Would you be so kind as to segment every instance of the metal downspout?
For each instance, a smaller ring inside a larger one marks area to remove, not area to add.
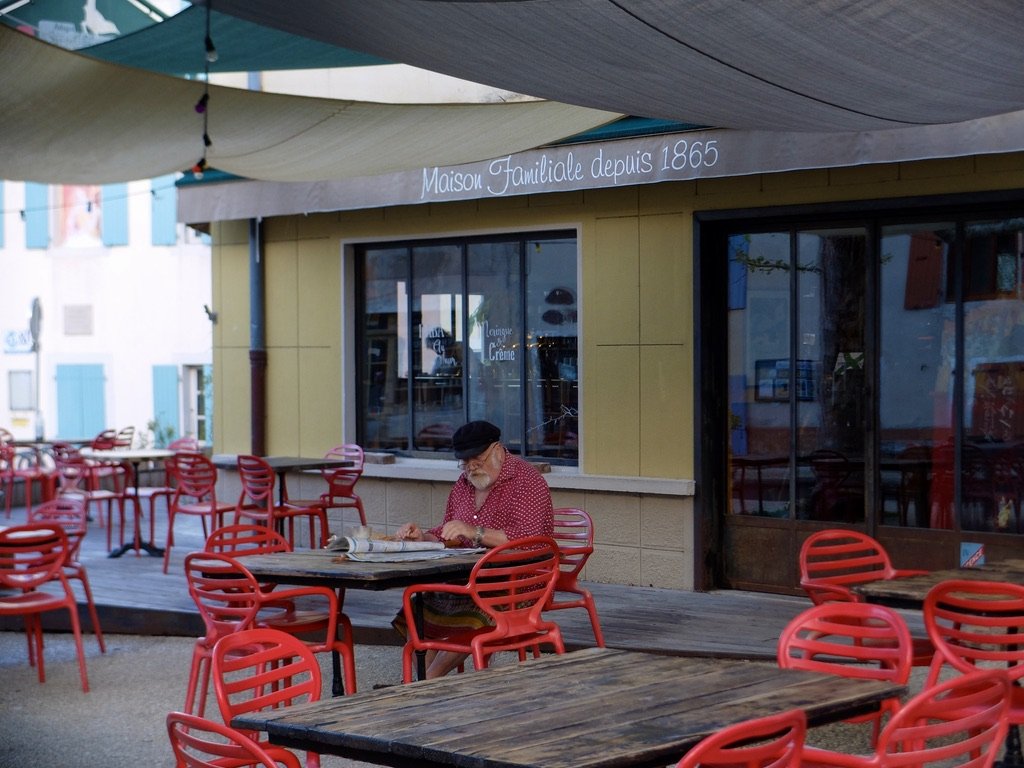
[[[262,225],[261,219],[254,218],[249,220],[250,292],[250,349],[249,353],[251,382],[251,452],[258,456],[266,456],[266,378],[267,360],[265,324],[265,278],[263,256]]]

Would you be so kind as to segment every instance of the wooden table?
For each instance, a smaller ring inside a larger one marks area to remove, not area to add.
[[[234,727],[267,731],[273,743],[387,766],[460,766],[464,768],[618,768],[625,766],[665,766],[674,763],[699,740],[731,723],[803,707],[811,724],[832,722],[874,709],[882,699],[905,693],[907,687],[887,682],[845,679],[809,672],[782,669],[773,663],[669,656],[600,648],[590,649],[332,699],[272,712],[253,713],[232,719]]]
[[[480,557],[480,553],[454,555],[436,559],[381,563],[352,561],[345,558],[343,553],[325,550],[301,550],[290,552],[245,556],[243,562],[247,569],[261,581],[288,584],[326,586],[339,591],[339,606],[343,605],[344,592],[346,588],[379,591],[405,587],[412,584],[444,582],[464,582]],[[417,655],[417,676],[422,680],[425,676],[425,653],[420,651]],[[418,626],[422,630],[422,613],[417,613]]]
[[[130,549],[134,549],[137,555],[143,548],[150,556],[163,557],[164,549],[156,546],[153,542],[141,540],[139,529],[141,510],[141,503],[139,499],[139,470],[142,462],[166,459],[174,455],[174,451],[159,448],[119,449],[104,450],[83,448],[79,451],[83,458],[94,461],[119,463],[128,462],[132,469],[131,481],[135,496],[134,511],[134,530],[133,541],[123,545],[109,553],[108,557],[116,558],[121,556]]]
[[[977,567],[931,571],[926,574],[890,579],[881,579],[852,587],[853,591],[861,595],[869,602],[900,608],[920,609],[929,591],[940,582],[953,579],[987,581],[1001,581],[1024,584],[1024,560],[1009,560]]]
[[[353,466],[354,462],[348,459],[336,459],[305,457],[275,456],[262,457],[278,475],[278,503],[283,505],[287,496],[286,487],[286,476],[288,472],[316,469],[320,470],[343,468]],[[237,454],[216,454],[211,457],[212,462],[217,468],[237,470]]]

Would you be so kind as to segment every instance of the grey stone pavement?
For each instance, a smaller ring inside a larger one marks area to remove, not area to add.
[[[28,666],[24,634],[0,631],[0,768],[42,765],[58,768],[134,768],[138,766],[170,767],[174,764],[164,725],[166,714],[183,706],[193,640],[186,637],[107,635],[107,654],[100,654],[93,635],[84,635],[91,692],[81,692],[73,641],[69,634],[48,632],[45,638],[46,684],[38,684],[35,669]],[[397,683],[401,680],[400,647],[359,645],[355,648],[359,690],[368,690],[378,683]],[[817,745],[859,753],[867,751],[864,726],[840,724],[813,729],[809,740]],[[366,764],[326,755],[322,757],[323,768],[349,768]],[[206,714],[216,717],[216,706],[213,702]],[[910,690],[920,690],[919,674]],[[326,658],[325,679],[330,677],[329,662]]]

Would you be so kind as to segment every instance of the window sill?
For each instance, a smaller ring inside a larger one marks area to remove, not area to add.
[[[552,489],[567,490],[598,491],[675,496],[693,496],[695,492],[695,481],[686,479],[648,478],[636,476],[583,475],[576,468],[555,466],[543,476]],[[363,473],[364,477],[387,479],[455,483],[460,473],[456,462],[451,460],[398,458],[394,464],[365,464]]]

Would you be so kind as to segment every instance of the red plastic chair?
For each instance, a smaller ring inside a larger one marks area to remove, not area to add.
[[[166,719],[167,730],[174,755],[176,768],[224,768],[228,766],[258,766],[262,768],[301,768],[301,764],[294,754],[283,748],[275,748],[272,752],[262,747],[233,728],[201,717],[178,712],[170,712]]]
[[[73,497],[64,497],[44,502],[28,513],[28,523],[49,523],[62,526],[68,541],[68,547],[65,553],[64,571],[69,578],[78,580],[82,586],[93,629],[101,652],[105,654],[105,644],[86,568],[78,559],[82,541],[88,530],[87,513],[84,503],[80,500]]]
[[[239,524],[226,526],[216,529],[207,537],[204,547],[204,551],[224,554],[237,558],[251,555],[293,551],[291,545],[283,535],[261,524]],[[261,590],[265,593],[271,592],[277,585],[273,583],[260,583]]]
[[[892,715],[878,738],[874,753],[869,756],[859,756],[811,747],[804,749],[804,766],[836,766],[840,768],[914,768],[920,766],[941,766],[945,768],[991,768],[1007,733],[1007,715],[1011,686],[1006,676],[997,671],[990,670],[958,676],[933,686],[927,686]]]
[[[854,586],[878,580],[898,578],[926,574],[925,570],[895,568],[883,546],[875,539],[861,532],[843,529],[826,529],[813,534],[804,541],[799,554],[800,584],[815,605],[834,601],[845,602],[864,602],[863,598],[850,588]],[[926,637],[913,638],[913,662],[915,666],[929,666],[934,654],[934,644]]]
[[[847,603],[833,602],[811,607],[793,618],[782,631],[777,648],[777,659],[780,667],[807,670],[835,675],[843,678],[881,680],[904,684],[908,682],[912,666],[912,641],[905,622],[896,612],[886,607],[864,603]],[[872,743],[877,739],[883,715],[895,712],[901,704],[898,697],[883,701],[878,711],[851,718],[846,722],[855,723],[871,722],[872,726]]]
[[[254,601],[256,613],[245,626],[231,626],[231,631],[254,628],[272,628],[300,637],[313,653],[331,653],[334,672],[332,691],[335,695],[356,692],[353,633],[350,620],[341,610],[337,595],[328,587],[310,586],[283,588],[267,591],[245,567],[241,558],[234,558],[227,554],[205,553],[192,553],[186,557],[186,571],[195,570],[198,559],[204,576],[214,574],[219,578],[232,583],[232,589],[244,597],[245,602]],[[205,645],[210,646],[228,632],[222,632]],[[210,584],[207,588],[216,589],[216,584]]]
[[[286,504],[299,507],[320,507],[324,509],[341,509],[352,508],[356,510],[362,527],[367,525],[365,510],[361,499],[355,492],[355,486],[362,474],[364,463],[364,451],[358,444],[343,444],[330,449],[323,457],[329,459],[340,459],[352,462],[352,467],[322,470],[323,477],[329,489],[316,499],[301,499],[293,498],[285,491],[284,496]]]
[[[295,520],[300,517],[307,517],[309,526],[309,548],[316,548],[318,539],[320,548],[326,546],[328,537],[328,523],[325,509],[319,505],[299,506],[278,503],[275,493],[277,479],[275,471],[263,458],[252,455],[239,455],[237,461],[242,488],[235,509],[235,524],[247,519],[260,522],[276,530],[283,530],[287,522],[287,539],[295,547]],[[319,523],[320,532],[317,540],[315,521]]]
[[[547,611],[574,608],[583,608],[587,610],[597,646],[604,647],[605,643],[601,629],[594,599],[590,591],[579,584],[578,577],[592,552],[594,535],[592,518],[584,510],[573,508],[556,508],[554,512],[554,528],[553,537],[559,546],[560,558],[560,570],[552,597],[545,609]],[[568,599],[558,600],[559,593],[571,593],[577,595],[577,599]]]
[[[403,651],[403,677],[405,682],[412,682],[414,653],[421,650],[447,651],[472,654],[475,669],[486,668],[491,655],[499,651],[517,651],[522,659],[528,648],[538,656],[540,645],[551,645],[557,653],[565,653],[559,625],[543,618],[542,613],[549,601],[559,574],[559,552],[557,543],[548,536],[535,536],[507,542],[488,551],[474,567],[465,585],[441,584],[420,584],[407,587],[402,601],[408,634]],[[493,625],[474,630],[456,631],[443,638],[421,637],[416,627],[415,602],[430,593],[467,596],[491,619]]]
[[[209,459],[200,453],[183,452],[174,455],[171,465],[174,476],[175,492],[168,507],[168,529],[164,555],[163,572],[167,573],[174,540],[174,526],[176,517],[181,514],[201,517],[204,537],[212,530],[224,526],[224,518],[227,513],[234,510],[234,504],[218,501],[216,494],[217,469]]]
[[[58,481],[57,496],[76,496],[84,500],[87,510],[91,507],[95,507],[97,511],[96,519],[107,528],[107,550],[112,548],[113,511],[115,502],[118,507],[122,546],[124,542],[125,519],[123,487],[116,484],[114,489],[101,487],[103,467],[87,460],[81,456],[78,450],[69,444],[56,441],[52,446],[53,455],[57,470]]]
[[[56,493],[57,483],[57,474],[55,469],[45,466],[42,462],[43,453],[39,450],[31,452],[19,452],[16,447],[0,439],[0,488],[4,494],[6,517],[11,518],[14,484],[19,481],[24,484],[24,504],[28,512],[32,512],[34,487],[38,484],[41,499],[45,501],[53,498]]]
[[[1009,721],[1012,725],[1024,724],[1024,689],[1020,686],[1024,677],[1024,584],[967,580],[948,580],[936,585],[928,594],[922,607],[925,626],[936,648],[936,654],[925,684],[932,685],[950,668],[960,673],[969,673],[981,668],[998,667],[1011,681]]]
[[[228,723],[236,716],[320,700],[322,688],[320,667],[312,651],[303,643],[292,635],[274,629],[254,629],[239,632],[222,638],[215,646],[211,663],[215,692],[222,719]],[[279,749],[260,739],[260,732],[241,730],[242,734],[272,753]],[[309,752],[305,764],[310,768],[319,767],[319,754]]]
[[[226,635],[253,627],[260,608],[259,587],[249,573],[238,567],[236,562],[227,556],[212,553],[194,552],[186,556],[184,566],[189,592],[205,625],[205,634],[196,640],[193,650],[185,702],[185,713],[203,715],[210,675],[210,661],[215,643]],[[194,707],[198,696],[198,707]]]
[[[37,665],[38,678],[41,683],[45,682],[42,623],[41,614],[55,610],[68,610],[75,643],[83,692],[89,692],[89,687],[76,599],[64,572],[64,566],[69,547],[67,537],[61,526],[48,523],[32,523],[27,525],[10,527],[0,531],[0,589],[12,590],[14,594],[0,594],[0,616],[23,616],[29,643],[29,662]],[[50,583],[56,583],[61,590],[44,591],[40,588]]]
[[[795,709],[783,713],[749,720],[726,727],[699,742],[677,763],[677,768],[697,768],[701,766],[721,766],[725,768],[800,768],[807,731],[806,715],[803,710]]]

